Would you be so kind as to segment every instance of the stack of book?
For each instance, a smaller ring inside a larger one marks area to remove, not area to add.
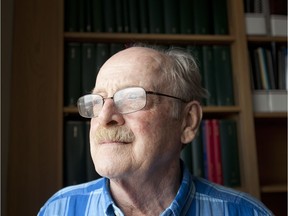
[[[164,0],[78,0],[65,0],[65,31],[72,32],[108,32],[141,33],[191,34],[228,34],[227,4],[225,0]]]
[[[203,177],[215,183],[231,187],[239,187],[241,183],[240,174],[238,145],[236,121],[227,119],[204,119],[202,125],[198,134],[194,141],[183,149],[181,157],[194,176]]]

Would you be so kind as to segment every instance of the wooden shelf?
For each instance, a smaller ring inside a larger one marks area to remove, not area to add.
[[[287,43],[287,37],[265,36],[247,36],[247,40],[248,42],[260,44],[267,43],[275,42],[280,43]]]
[[[230,35],[204,35],[168,34],[146,34],[124,33],[94,33],[86,32],[82,33],[76,32],[64,32],[64,38],[66,41],[91,42],[123,43],[132,42],[151,42],[156,43],[154,42],[165,44],[185,44],[189,43],[202,44],[230,44],[235,41],[235,37]]]
[[[280,118],[287,118],[287,112],[255,112],[254,114],[254,118],[259,119],[265,119]]]
[[[287,184],[277,184],[273,185],[265,185],[260,187],[261,192],[264,193],[276,193],[287,192]]]

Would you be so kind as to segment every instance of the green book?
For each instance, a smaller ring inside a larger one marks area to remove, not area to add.
[[[148,2],[149,20],[149,27],[150,33],[164,33],[164,12],[163,7],[162,0],[149,0]]]
[[[110,46],[110,56],[111,56],[124,49],[124,45],[120,43],[111,43]]]
[[[149,27],[148,10],[148,0],[139,0],[139,16],[140,28],[140,32],[143,33],[148,33],[149,31]]]
[[[213,48],[210,46],[204,46],[202,47],[203,61],[203,82],[204,86],[207,90],[209,93],[209,95],[207,99],[205,99],[205,105],[209,106],[213,106],[217,105],[217,97],[216,84],[215,80],[217,75],[214,67],[214,61]]]
[[[91,32],[92,30],[92,0],[87,0],[83,1],[85,2],[85,15],[84,13],[85,17],[85,31],[87,32]]]
[[[78,10],[78,16],[79,26],[78,31],[80,32],[84,32],[86,30],[85,27],[85,1],[87,0],[79,0],[79,7],[77,8]]]
[[[85,171],[86,163],[85,159],[86,155],[85,145],[84,142],[85,138],[84,129],[84,125],[82,121],[66,121],[65,124],[65,131],[64,154],[64,184],[65,186],[78,184],[82,183],[86,181],[86,169]]]
[[[192,174],[195,176],[200,177],[204,177],[205,175],[203,153],[203,146],[201,130],[199,128],[199,131],[195,138],[191,144],[192,164]]]
[[[130,31],[129,15],[129,0],[123,0],[123,19],[124,31],[125,33],[129,33]]]
[[[211,34],[212,32],[211,15],[211,11],[210,4],[209,0],[193,0],[193,12],[192,10],[194,25],[194,33],[197,34]]]
[[[103,15],[104,17],[103,10],[103,4],[102,0],[92,0],[92,31],[95,32],[103,32],[104,28],[104,24]]]
[[[65,3],[65,22],[65,31],[72,32],[77,32],[79,28],[78,12],[79,4],[79,0],[66,0]]]
[[[239,162],[238,141],[237,134],[237,126],[235,121],[233,120],[224,119],[220,120],[220,130],[221,152],[222,165],[223,175],[223,183],[225,186],[234,187],[239,187],[241,183],[240,171]]]
[[[95,55],[95,50],[96,52],[95,45],[92,43],[83,43],[82,46],[82,95],[91,93],[92,90],[95,84],[97,72],[96,68]]]
[[[84,142],[85,146],[86,153],[85,151],[86,167],[86,175],[87,181],[91,181],[97,179],[101,177],[96,171],[91,155],[90,146],[90,135],[89,137],[90,129],[90,121],[86,121],[84,124],[84,130],[85,138]]]
[[[213,46],[214,60],[214,66],[216,87],[217,101],[217,105],[220,106],[229,106],[234,105],[234,92],[233,87],[232,70],[230,48],[229,46],[215,46],[217,45]]]
[[[219,34],[221,35],[230,33],[228,31],[228,25],[227,6],[227,0],[213,0],[212,2],[213,26],[214,34]]]
[[[204,88],[205,87],[204,82],[204,78],[203,67],[204,69],[203,57],[202,46],[196,46],[188,45],[187,48],[187,52],[191,54],[194,58],[198,67],[200,75],[201,75],[201,84]],[[202,99],[201,103],[205,105],[206,103],[206,99]]]
[[[96,68],[97,74],[102,66],[110,56],[110,45],[105,43],[97,43],[96,46]]]
[[[67,106],[76,106],[76,104],[78,99],[81,95],[81,47],[80,43],[76,43],[72,42],[71,43],[67,43],[65,46],[65,70],[64,68],[65,73],[64,88],[64,105]]]
[[[104,31],[107,32],[116,32],[116,26],[115,22],[116,20],[115,15],[116,13],[115,4],[114,0],[104,0],[103,2],[104,8],[104,12],[103,10],[104,16]]]
[[[179,4],[178,0],[163,0],[164,6],[164,32],[168,34],[176,34],[180,32],[179,27],[180,29],[179,11]]]
[[[180,157],[183,161],[184,163],[187,167],[191,174],[192,172],[192,159],[191,150],[192,146],[191,148],[192,144],[190,143],[185,145],[187,146],[183,149],[182,149]]]
[[[140,28],[139,13],[139,2],[134,0],[128,0],[129,2],[129,15],[130,31],[132,33],[138,33],[140,32]]]
[[[115,10],[116,14],[115,15],[116,19],[115,23],[116,21],[116,32],[119,32],[120,33],[124,31],[124,16],[123,12],[124,14],[123,5],[123,0],[116,0],[115,3]]]
[[[193,4],[193,0],[181,0],[179,1],[180,5],[180,33],[183,34],[193,34],[194,32],[194,23],[193,19],[194,19],[193,13],[193,9],[194,5]]]

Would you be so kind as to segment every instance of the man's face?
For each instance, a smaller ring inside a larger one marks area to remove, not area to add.
[[[161,169],[167,169],[172,162],[179,159],[179,154],[181,150],[181,128],[180,121],[172,118],[171,119],[172,99],[151,95],[147,95],[147,104],[142,110],[124,115],[118,113],[111,99],[107,99],[104,104],[99,116],[91,120],[90,140],[92,157],[97,171],[100,175],[110,178],[121,179],[129,178],[133,176],[140,177],[144,175],[150,176],[155,172],[161,171]],[[148,91],[154,91],[153,86],[161,84],[159,66],[159,56],[154,51],[144,48],[131,48],[120,53],[113,57],[103,66],[98,75],[94,92],[101,95],[105,98],[112,97],[115,92],[123,88],[139,86]]]

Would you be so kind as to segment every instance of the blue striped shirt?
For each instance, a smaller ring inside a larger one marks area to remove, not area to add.
[[[182,181],[176,197],[171,204],[160,216],[182,216],[187,215],[200,216],[221,216],[225,215],[238,216],[264,216],[273,215],[263,204],[249,195],[242,192],[240,192],[215,184],[203,179],[194,177],[190,174],[187,168],[184,168]],[[114,202],[109,191],[109,180],[105,178],[103,178],[83,184],[68,187],[61,190],[51,197],[41,209],[37,216],[79,216],[83,215],[88,216],[122,216],[124,215]]]

